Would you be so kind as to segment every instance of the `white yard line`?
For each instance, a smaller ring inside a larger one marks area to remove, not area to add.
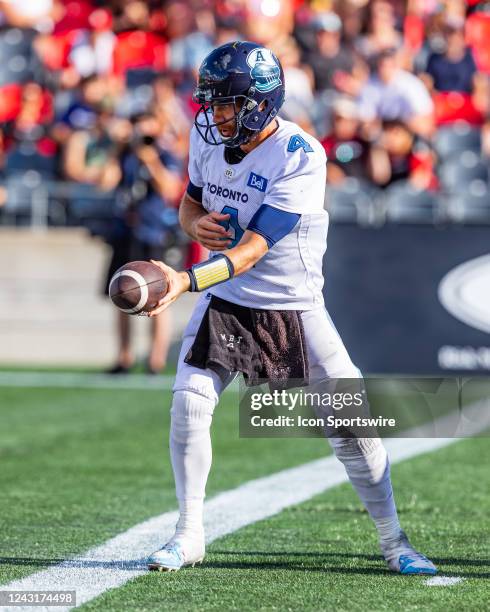
[[[435,576],[427,580],[425,584],[428,586],[451,586],[459,583],[463,581],[464,578],[458,577]]]
[[[138,391],[153,390],[171,391],[176,375],[148,375],[142,374],[120,375],[110,375],[101,373],[41,372],[0,371],[0,394],[2,388],[73,388],[113,390],[134,390]],[[235,392],[239,389],[237,383],[232,383],[224,392]]]
[[[121,586],[130,580],[146,573],[145,558],[161,545],[172,535],[178,512],[172,511],[150,519],[136,526],[79,556],[21,579],[0,586],[0,590],[18,591],[39,590],[76,590],[78,607],[107,591]],[[205,503],[205,525],[208,544],[243,527],[272,516],[293,505],[299,504],[335,486],[348,481],[343,466],[332,456],[248,482],[232,490],[220,494]],[[397,462],[450,445],[457,440],[453,438],[409,438],[385,439],[385,444],[393,464]],[[73,607],[36,607],[36,609],[54,612],[67,611]],[[481,414],[481,404],[476,404],[466,412],[469,417]],[[33,609],[32,607],[1,608],[13,612]],[[488,427],[486,423],[474,426],[474,434]]]
[[[165,375],[146,375],[142,374],[120,375],[109,375],[100,373],[69,373],[33,372],[0,371],[0,388],[5,387],[36,388],[69,388],[110,389],[153,390],[171,390],[175,376]]]

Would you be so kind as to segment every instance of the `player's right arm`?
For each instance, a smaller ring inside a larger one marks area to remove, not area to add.
[[[157,307],[149,313],[149,317],[155,317],[177,300],[179,296],[188,291],[200,291],[213,284],[201,286],[202,281],[206,282],[210,277],[221,278],[220,282],[243,273],[250,269],[268,250],[268,243],[264,237],[251,231],[246,231],[238,245],[227,251],[227,255],[217,255],[211,260],[200,265],[206,267],[202,276],[194,273],[196,266],[186,271],[178,271],[159,261],[151,260],[153,264],[160,268],[167,278],[168,290],[164,297],[159,301]]]
[[[229,245],[231,241],[229,237],[231,233],[218,223],[229,220],[230,215],[214,212],[208,213],[203,207],[200,202],[194,199],[187,190],[182,199],[179,210],[179,217],[180,223],[185,232],[193,239],[209,250],[218,251],[225,250]]]

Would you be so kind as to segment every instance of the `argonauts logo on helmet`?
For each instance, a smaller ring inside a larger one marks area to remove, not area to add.
[[[251,77],[254,79],[256,88],[261,92],[268,92],[273,90],[282,84],[280,77],[280,68],[272,52],[268,48],[259,47],[251,51],[247,57],[247,63],[251,68]]]

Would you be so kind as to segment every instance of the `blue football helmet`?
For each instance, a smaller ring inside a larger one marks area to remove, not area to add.
[[[203,61],[199,70],[198,83],[193,95],[193,100],[201,105],[195,117],[195,125],[200,135],[208,144],[215,145],[223,144],[227,147],[235,147],[247,143],[270,123],[277,114],[284,101],[285,92],[284,75],[280,62],[270,50],[255,43],[237,41],[225,44],[212,51]],[[213,123],[212,104],[235,104],[235,113],[236,129],[233,135],[225,138],[216,130],[216,126],[228,122]]]

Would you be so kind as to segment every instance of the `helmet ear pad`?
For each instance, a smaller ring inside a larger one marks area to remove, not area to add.
[[[280,91],[271,91],[268,95],[264,95],[260,101],[257,101],[257,97],[253,84],[248,94],[248,99],[250,102],[244,104],[245,108],[251,103],[255,103],[250,111],[248,111],[242,122],[243,127],[254,132],[258,132],[265,128],[276,115],[284,99],[284,93]],[[253,95],[256,99],[251,99]],[[280,101],[278,98],[282,98]]]

